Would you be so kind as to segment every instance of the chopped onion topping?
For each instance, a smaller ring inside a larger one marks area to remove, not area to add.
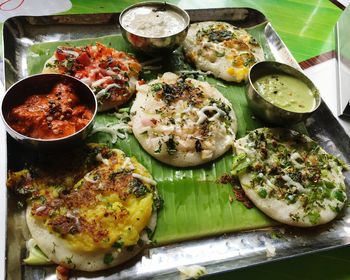
[[[37,213],[41,212],[45,210],[46,210],[47,207],[44,205],[40,206],[34,211]]]
[[[92,183],[93,183],[93,184],[98,182],[98,180],[95,180],[90,177],[89,178],[90,173],[87,173],[84,177],[85,181]]]
[[[155,181],[152,179],[148,177],[146,177],[136,173],[132,173],[132,177],[139,179],[145,183],[153,185],[156,185],[157,184],[156,181]]]
[[[125,111],[120,111],[124,109],[120,109],[119,112],[112,114],[116,117],[113,121],[106,124],[101,124],[97,122],[95,122],[95,124],[91,133],[92,134],[96,133],[97,132],[102,132],[110,134],[112,137],[111,142],[115,144],[118,139],[124,139],[126,138],[130,128],[129,125],[130,117],[129,112]]]
[[[111,88],[122,88],[117,84],[114,83],[107,86],[107,87],[101,90],[96,94],[96,98],[98,99],[102,98],[102,96],[106,95]]]
[[[123,164],[121,168],[123,169],[134,170],[135,168],[131,161],[132,160],[128,157],[126,157]]]
[[[91,84],[93,88],[95,88],[101,85],[105,82],[113,78],[109,77],[111,76],[107,76],[105,77],[104,77],[96,81]]]
[[[211,121],[217,120],[219,116],[221,116],[225,115],[225,112],[217,107],[217,106],[214,102],[213,106],[205,106],[200,110],[197,112],[198,118],[197,124],[202,124],[207,118],[210,122]],[[208,117],[205,113],[207,111],[216,111],[215,115],[209,118]]]
[[[59,48],[60,52],[61,50],[62,52],[72,56],[76,58],[79,56],[79,53],[75,51],[71,50],[68,50]]]
[[[96,159],[104,164],[108,166],[109,164],[109,163],[108,159],[103,158],[101,153],[99,153],[96,155]]]
[[[92,82],[90,78],[89,77],[85,77],[81,79],[81,81],[90,86],[91,86]]]
[[[75,225],[76,225],[78,230],[80,231],[81,230],[81,226],[80,223],[79,218],[74,215],[70,212],[67,212],[66,217],[67,217],[74,220]]]
[[[294,165],[296,168],[300,169],[304,167],[303,165],[298,162],[297,163],[297,159],[302,159],[299,153],[295,152],[293,153],[292,153],[290,157],[291,161]]]
[[[293,180],[287,175],[282,175],[284,176],[281,176],[283,180],[287,183],[287,185],[296,187],[299,191],[303,191],[304,189],[304,188],[300,183]]]

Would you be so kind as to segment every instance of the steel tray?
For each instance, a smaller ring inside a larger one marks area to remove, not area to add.
[[[271,261],[346,245],[350,243],[350,208],[346,208],[337,220],[327,225],[305,230],[284,226],[243,232],[229,233],[225,235],[184,242],[158,247],[152,247],[143,252],[139,257],[122,266],[99,273],[78,273],[74,275],[77,279],[153,279],[179,279],[178,267],[196,264],[204,266],[210,274],[231,270]],[[36,43],[100,37],[101,36],[120,33],[118,18],[119,14],[94,14],[90,15],[74,15],[34,17],[18,17],[9,19],[5,22],[3,35],[4,45],[4,68],[6,87],[23,77],[27,76],[26,53],[27,47]],[[17,210],[15,201],[8,201],[7,212],[7,256],[6,271],[8,279],[53,279],[54,267],[34,267],[22,265],[22,260],[26,250],[24,241],[28,234],[23,218],[23,213]],[[261,24],[265,24],[264,34],[275,59],[300,69],[298,64],[264,15],[258,11],[246,8],[222,8],[214,9],[188,10],[192,21],[215,20],[224,20],[245,28]],[[320,107],[306,122],[308,134],[329,152],[340,157],[349,164],[350,154],[350,139],[324,103]],[[7,138],[8,148],[8,153],[4,155],[2,160],[7,162],[10,169],[16,164],[18,154],[11,144],[11,140]],[[276,250],[276,255],[270,256],[266,253],[272,245]],[[350,173],[346,172],[346,185],[349,186]],[[275,238],[277,232],[282,234],[283,238]]]

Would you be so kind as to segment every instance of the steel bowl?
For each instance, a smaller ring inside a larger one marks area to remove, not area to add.
[[[311,80],[304,74],[300,71],[286,64],[273,61],[265,61],[254,64],[251,68],[248,75],[249,82],[248,83],[246,93],[248,104],[255,114],[261,119],[271,124],[284,126],[294,124],[303,121],[318,108],[321,103],[321,98],[318,90]],[[314,107],[311,111],[303,112],[295,112],[286,110],[275,105],[266,100],[257,90],[254,86],[254,82],[261,77],[266,75],[270,75],[272,74],[285,74],[296,78],[305,83],[312,91],[316,100],[316,103]]]
[[[6,92],[2,100],[1,107],[1,117],[5,125],[6,130],[10,136],[18,142],[35,149],[46,151],[53,151],[67,148],[76,145],[86,138],[92,129],[97,111],[97,100],[95,95],[91,89],[86,84],[75,78],[70,76],[59,74],[38,74],[22,79],[11,86]],[[61,82],[70,84],[80,99],[80,103],[88,107],[93,113],[92,118],[86,126],[80,130],[70,135],[64,137],[53,139],[45,139],[33,138],[22,134],[13,129],[8,122],[8,117],[11,110],[14,107],[24,103],[27,98],[35,94],[44,94],[50,92],[54,85]]]
[[[190,18],[187,12],[175,5],[164,2],[141,2],[128,7],[123,10],[119,17],[119,21],[121,28],[122,34],[125,40],[130,43],[135,50],[151,55],[157,55],[168,54],[172,52],[180,46],[186,37],[188,30],[190,22]],[[148,36],[139,32],[137,33],[133,31],[131,27],[127,25],[125,21],[125,16],[132,10],[137,9],[141,9],[144,8],[152,8],[152,11],[172,11],[176,13],[183,19],[185,23],[183,28],[179,31],[175,33],[170,33],[164,36]]]

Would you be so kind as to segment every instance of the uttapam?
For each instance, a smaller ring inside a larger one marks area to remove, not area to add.
[[[230,103],[217,89],[206,82],[180,76],[173,73],[167,72],[161,77],[146,84],[138,86],[135,101],[131,109],[132,129],[135,136],[144,149],[151,155],[162,162],[175,166],[194,166],[214,160],[231,148],[236,135],[237,123],[235,113]]]
[[[272,218],[280,222],[294,226],[307,227],[324,224],[334,219],[344,206],[347,199],[346,188],[342,171],[345,167],[344,163],[325,151],[315,142],[307,136],[297,132],[286,129],[272,128],[261,128],[250,132],[244,137],[236,141],[234,145],[237,154],[234,158],[233,174],[238,176],[242,187],[246,194],[259,209]]]
[[[183,45],[185,55],[198,69],[212,73],[216,77],[220,78],[227,81],[240,82],[247,80],[248,73],[251,66],[257,62],[264,60],[264,54],[262,49],[258,42],[245,30],[234,26],[225,22],[205,21],[191,24],[186,38]]]
[[[44,65],[43,73],[55,73],[66,74],[75,77],[89,85],[96,95],[98,102],[98,111],[105,111],[113,108],[117,108],[128,102],[135,92],[136,84],[141,67],[140,63],[132,55],[114,49],[97,42],[95,45],[89,45],[80,47],[62,46],[57,47],[52,57]]]
[[[61,178],[52,175],[48,177],[36,175],[27,170],[10,173],[8,181],[8,187],[28,196],[27,203],[26,219],[29,230],[35,242],[46,256],[55,263],[70,269],[86,271],[96,271],[110,268],[128,260],[142,250],[148,241],[148,234],[152,234],[156,224],[156,211],[159,199],[156,192],[155,182],[149,172],[134,157],[128,157],[120,150],[97,145],[92,147],[90,160],[96,161],[96,166],[76,182],[71,177]]]

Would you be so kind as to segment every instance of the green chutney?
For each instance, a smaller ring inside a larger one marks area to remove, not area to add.
[[[254,83],[254,87],[262,97],[274,105],[279,107],[288,111],[297,112],[307,112],[311,111],[315,108],[316,104],[316,99],[313,91],[303,82],[294,77],[288,75],[282,74],[272,74],[261,77]]]

